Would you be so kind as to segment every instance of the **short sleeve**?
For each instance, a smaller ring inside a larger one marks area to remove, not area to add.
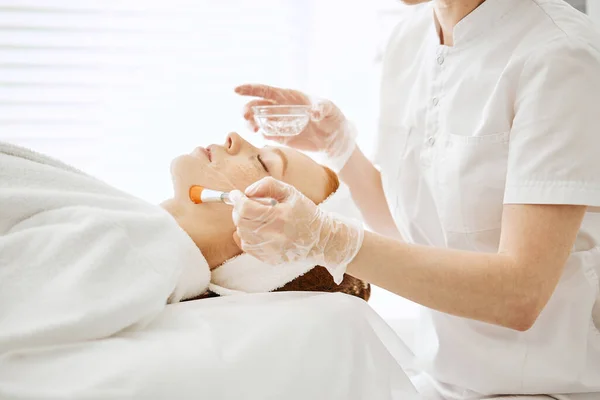
[[[600,206],[600,53],[589,44],[571,42],[566,39],[536,52],[525,62],[519,84],[515,93],[515,115],[511,131],[504,202],[510,204],[562,204]]]

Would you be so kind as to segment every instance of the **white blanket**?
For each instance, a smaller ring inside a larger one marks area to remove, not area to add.
[[[361,300],[346,294],[288,293],[253,294],[194,301],[170,305],[149,324],[137,326],[108,339],[14,352],[9,356],[0,357],[0,397],[15,399],[160,399],[232,399],[257,400],[274,399],[299,400],[316,399],[339,400],[366,399],[370,400],[389,399],[413,400],[419,398],[398,363],[407,355],[407,350],[392,330]]]
[[[114,189],[59,162],[23,149],[0,144],[0,399],[298,399],[413,399],[414,391],[399,365],[411,355],[394,333],[363,301],[344,295],[300,293],[255,294],[166,305],[205,290],[210,280],[208,267],[198,248],[165,211]]]
[[[179,301],[182,297],[204,292],[210,280],[210,271],[201,253],[189,237],[164,210],[119,191],[60,162],[24,149],[0,143],[0,353],[17,348],[68,343],[106,337],[146,318],[151,318],[165,307],[167,300]]]

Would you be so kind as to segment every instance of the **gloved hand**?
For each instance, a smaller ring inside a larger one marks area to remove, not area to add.
[[[338,285],[342,281],[347,265],[354,259],[362,244],[365,230],[360,222],[321,210],[309,199],[292,186],[268,176],[248,187],[244,194],[238,190],[230,192],[230,199],[234,202],[233,221],[237,228],[234,238],[241,249],[264,262],[275,265],[287,262],[305,261],[315,265],[324,266],[330,273]],[[276,206],[265,205],[253,200],[252,197],[268,197],[279,201]]]
[[[240,95],[258,97],[262,98],[249,101],[245,106],[243,115],[255,133],[259,129],[254,119],[254,113],[251,107],[265,105],[311,105],[310,121],[306,128],[297,136],[287,137],[276,137],[264,135],[268,139],[301,150],[317,152],[324,152],[327,156],[327,165],[338,173],[342,169],[355,149],[356,130],[339,109],[331,101],[325,100],[312,102],[308,96],[299,91],[279,88],[256,84],[248,84],[237,87],[235,91]]]

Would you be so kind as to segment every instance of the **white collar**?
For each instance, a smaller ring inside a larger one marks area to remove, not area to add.
[[[515,9],[522,0],[486,0],[479,6],[464,18],[454,27],[453,36],[454,47],[459,47],[479,37],[495,28],[506,17],[508,13]],[[430,5],[433,18],[434,30],[439,43],[439,34],[437,30],[437,25],[432,4]]]

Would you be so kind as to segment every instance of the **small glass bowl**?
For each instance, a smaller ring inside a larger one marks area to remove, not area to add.
[[[255,121],[265,136],[295,136],[301,133],[306,127],[310,120],[310,105],[272,105],[270,106],[255,106],[253,107]]]

